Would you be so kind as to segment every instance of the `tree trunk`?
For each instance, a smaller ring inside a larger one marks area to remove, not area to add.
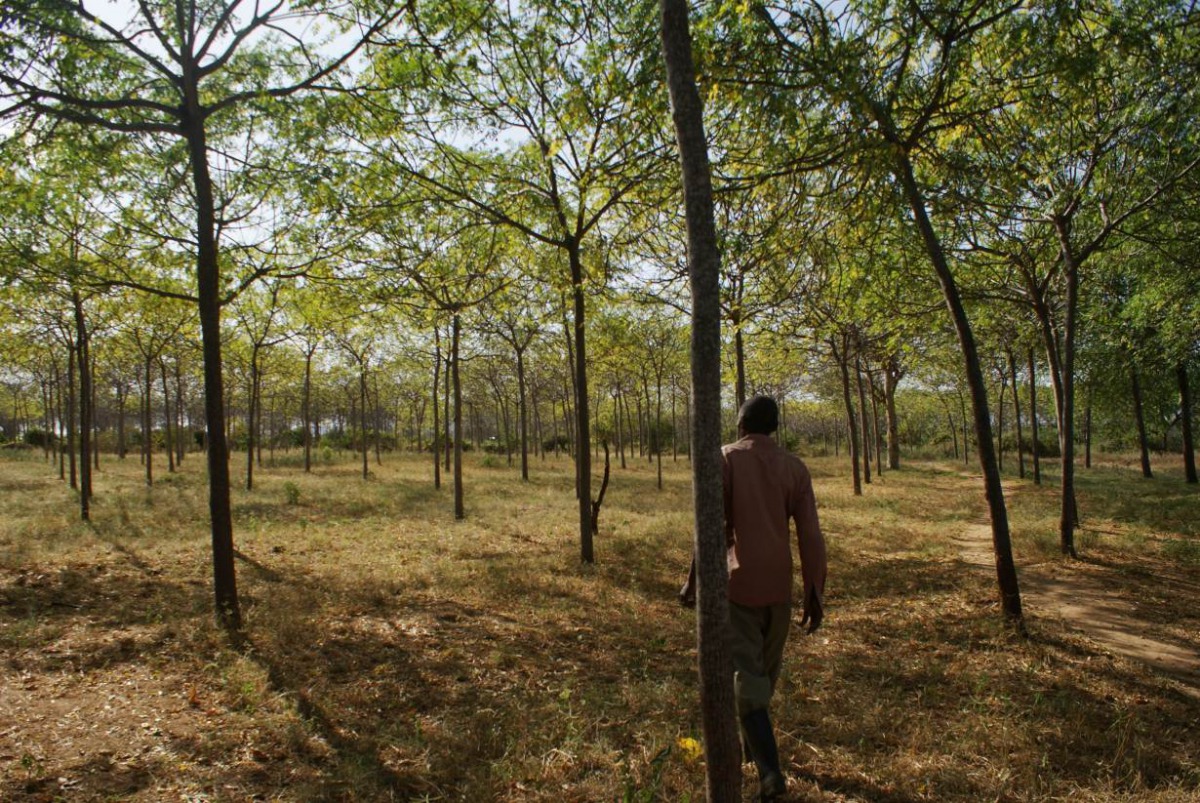
[[[885,406],[887,421],[887,434],[889,467],[893,470],[898,470],[900,466],[900,456],[898,426],[898,416],[896,408],[896,392],[900,377],[900,372],[893,361],[890,361],[885,371]]]
[[[1009,348],[1006,353],[1011,379],[1013,394],[1017,448],[1019,478],[1025,479],[1025,466],[1021,408],[1017,367],[1013,351]]]
[[[67,459],[69,467],[69,487],[74,490],[79,490],[77,459],[76,455],[77,443],[76,425],[78,404],[77,384],[76,380],[77,366],[79,361],[75,344],[71,343],[68,347],[67,386],[66,431],[67,441],[66,445]]]
[[[221,287],[213,189],[209,168],[204,126],[205,112],[200,106],[198,68],[189,54],[184,63],[186,102],[182,125],[187,141],[196,201],[197,271],[198,303],[202,337],[205,389],[210,515],[212,536],[215,606],[219,624],[234,633],[241,631],[241,617],[237,591],[230,496],[230,481],[221,357],[220,297]]]
[[[964,361],[964,367],[971,394],[979,461],[984,476],[985,492],[992,524],[993,547],[997,565],[997,577],[1003,611],[1010,620],[1021,621],[1022,609],[1017,576],[1012,555],[1009,524],[999,471],[993,449],[989,403],[975,339],[952,272],[939,239],[928,216],[925,201],[916,182],[908,153],[897,152],[896,170],[942,289],[946,304],[954,324]]]
[[[153,424],[152,401],[152,357],[147,353],[144,365],[144,385],[145,389],[143,411],[143,446],[146,483],[148,487],[153,485]]]
[[[460,342],[460,315],[455,313],[452,320],[452,338],[451,353],[452,375],[452,388],[454,404],[454,437],[453,460],[454,514],[457,521],[465,518],[462,460],[462,405],[459,352]]]
[[[1066,317],[1062,361],[1062,402],[1060,440],[1062,446],[1060,491],[1061,495],[1060,536],[1060,548],[1063,554],[1072,557],[1077,556],[1074,540],[1074,529],[1077,518],[1074,502],[1074,405],[1075,389],[1074,376],[1075,342],[1077,323],[1079,276],[1078,269],[1069,239],[1069,223],[1061,218],[1056,218],[1054,224],[1059,238],[1063,272],[1066,286],[1065,295]]]
[[[870,401],[871,413],[871,428],[876,458],[876,474],[881,477],[884,471],[883,448],[883,438],[881,429],[879,425],[878,400],[878,391],[869,367],[866,373],[868,397]],[[783,418],[781,410],[781,428]]]
[[[523,349],[517,349],[517,370],[519,415],[521,450],[521,477],[523,481],[528,482],[529,478],[528,418],[525,369],[523,354]]]
[[[254,345],[251,352],[246,418],[247,441],[246,446],[246,478],[245,487],[247,491],[252,490],[255,464],[254,456],[257,437],[257,408],[259,401],[258,362],[258,346]]]
[[[82,299],[78,291],[73,291],[72,295],[76,333],[75,350],[78,354],[79,380],[79,440],[81,458],[80,463],[80,511],[82,520],[90,520],[90,503],[92,495],[92,474],[91,453],[92,449],[93,389],[88,333]]]
[[[581,547],[581,561],[590,564],[594,562],[593,542],[591,526],[591,445],[585,333],[586,329],[583,265],[578,242],[572,241],[568,252],[572,281],[574,320],[574,339],[577,436],[576,453],[579,499],[579,520]]]
[[[452,395],[452,380],[451,376],[453,359],[452,354],[447,354],[445,364],[445,374],[444,413],[443,417],[444,423],[444,470],[449,473],[452,469],[453,442],[458,439],[459,433],[451,433],[453,422],[451,413]]]
[[[698,580],[698,604],[697,629],[701,707],[707,777],[706,793],[709,803],[720,803],[741,799],[741,752],[735,714],[732,661],[725,634],[729,619],[722,481],[720,379],[720,311],[719,282],[720,260],[714,220],[711,179],[699,94],[695,84],[686,0],[661,0],[663,46],[675,129],[681,157],[687,227],[688,257],[692,302],[691,360],[695,411],[691,427],[695,524],[694,546]]]
[[[861,496],[863,492],[859,458],[860,448],[858,429],[849,374],[849,339],[846,335],[842,335],[841,349],[831,338],[830,343],[841,374],[844,407],[846,411],[850,458],[852,465],[853,492],[855,496]]]
[[[165,446],[168,462],[168,473],[175,473],[176,469],[175,456],[175,443],[174,438],[176,434],[172,432],[174,419],[170,401],[171,397],[169,383],[169,375],[167,369],[165,357],[160,353],[158,360],[161,380],[164,396],[164,424]]]
[[[735,397],[736,405],[739,410],[746,400],[747,396],[744,336],[739,315],[735,315],[733,322],[736,370],[735,389]]]
[[[127,457],[126,409],[128,390],[122,379],[115,384],[115,393],[117,404],[117,452],[119,460],[123,460]]]
[[[367,434],[368,412],[368,403],[369,405],[367,376],[368,366],[368,360],[365,354],[359,361],[360,372],[359,379],[359,422],[361,442],[361,476],[364,481],[369,480],[369,443]]]
[[[997,468],[1001,473],[1003,470],[1003,466],[1004,400],[1007,385],[1003,370],[1001,371],[1000,388],[997,405],[996,422],[996,434]]]
[[[440,331],[439,327],[434,326],[435,342],[432,394],[432,439],[431,452],[433,457],[434,489],[441,489],[441,462],[440,447],[441,437],[439,415],[440,410],[438,390],[441,372]]]
[[[311,404],[312,382],[312,364],[315,348],[309,347],[305,352],[305,363],[301,405],[301,412],[303,429],[304,473],[311,473],[312,458],[312,427]]]
[[[870,484],[872,480],[870,463],[871,439],[865,392],[862,373],[861,360],[856,351],[854,368],[856,389],[858,396],[861,428],[862,432],[860,440],[860,453],[863,472],[863,480],[865,484]]]
[[[1193,412],[1187,363],[1182,359],[1176,366],[1176,372],[1181,404],[1181,426],[1183,457],[1184,461],[1186,482],[1190,484],[1198,483],[1192,423]]]
[[[1031,347],[1028,352],[1028,362],[1031,434],[1032,439],[1031,448],[1031,453],[1035,486],[1041,484],[1039,428],[1039,421],[1036,396],[1036,366],[1034,349]]]

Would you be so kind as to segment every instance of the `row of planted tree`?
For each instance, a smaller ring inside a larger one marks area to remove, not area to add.
[[[374,3],[347,19],[339,5],[253,7],[239,0],[172,0],[126,7],[10,3],[0,21],[0,111],[4,117],[1,267],[12,333],[50,307],[61,317],[42,336],[75,344],[65,359],[104,370],[89,344],[127,325],[146,387],[171,373],[173,327],[197,340],[210,485],[217,608],[228,625],[238,621],[233,569],[228,413],[243,396],[249,441],[257,442],[284,340],[304,356],[302,388],[348,364],[346,412],[365,433],[383,376],[425,375],[452,404],[429,403],[458,434],[468,431],[464,378],[476,407],[490,339],[509,343],[520,387],[526,349],[537,349],[528,396],[552,392],[568,411],[574,443],[591,444],[605,386],[606,318],[650,350],[647,333],[681,329],[669,311],[700,308],[696,287],[684,281],[684,226],[654,1]],[[698,9],[694,40],[716,182],[716,219],[723,259],[719,302],[735,401],[757,387],[800,401],[823,396],[813,364],[833,366],[833,394],[849,410],[871,406],[856,377],[876,377],[885,411],[904,377],[920,393],[963,392],[958,412],[984,475],[1006,614],[1020,617],[1000,475],[1004,390],[1023,383],[1027,410],[1048,396],[1060,454],[1063,552],[1074,553],[1074,472],[1079,400],[1152,426],[1160,406],[1175,423],[1192,477],[1190,381],[1200,340],[1195,243],[1200,153],[1200,30],[1193,5],[1156,2],[882,2],[866,4],[720,3]],[[581,558],[592,561],[592,450],[576,448]],[[92,439],[92,372],[76,368],[83,454]],[[424,371],[379,371],[381,358],[426,362]],[[165,419],[181,416],[184,395],[165,389]],[[865,455],[863,425],[848,420],[852,453]],[[608,305],[662,325],[629,326]],[[558,422],[541,397],[535,418]],[[327,420],[305,403],[301,421]]]
[[[255,467],[275,462],[276,451],[300,451],[304,470],[312,470],[314,448],[359,452],[364,479],[383,453],[399,449],[450,454],[453,365],[437,323],[423,337],[396,315],[356,313],[318,336],[295,317],[302,288],[267,283],[242,295],[227,320],[226,439],[245,456],[245,486],[252,489]],[[122,458],[135,449],[152,484],[157,453],[169,471],[206,443],[199,354],[189,307],[179,303],[124,295],[98,299],[91,327],[54,294],[27,299],[10,325],[0,436],[41,448],[76,489],[82,386],[89,386],[92,466],[106,450]],[[913,374],[860,338],[843,343],[814,341],[788,357],[743,331],[738,347],[744,358],[730,366],[730,395],[767,391],[784,402],[782,441],[805,454],[847,452],[856,492],[875,470],[899,467],[902,448],[911,453],[941,453],[970,462],[973,442],[965,385],[954,373],[953,355],[943,342],[941,356],[927,353]],[[572,371],[564,359],[562,310],[505,317],[502,295],[471,315],[462,360],[463,448],[500,454],[527,479],[529,455],[574,454]],[[610,443],[623,469],[628,456],[688,455],[689,395],[685,374],[685,325],[679,315],[609,299],[594,315],[595,341],[603,354],[593,369],[594,448]],[[1084,465],[1090,466],[1094,431],[1104,452],[1138,450],[1145,476],[1151,476],[1151,452],[1185,451],[1180,376],[1107,369],[1112,354],[1102,351],[1085,379]],[[1032,349],[1017,357],[1010,347],[994,356],[989,381],[999,462],[1010,452],[1013,468],[1024,476],[1026,462],[1060,454],[1056,407],[1049,403],[1053,390]],[[80,360],[78,322],[83,322],[90,360]]]

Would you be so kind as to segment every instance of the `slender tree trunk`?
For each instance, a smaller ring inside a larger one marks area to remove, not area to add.
[[[221,359],[220,297],[221,289],[214,200],[204,128],[205,111],[200,107],[198,66],[187,52],[184,61],[186,103],[182,128],[187,139],[196,201],[197,271],[198,303],[203,345],[211,527],[212,533],[215,607],[219,623],[231,632],[239,632],[241,628],[240,608],[237,593],[230,494],[229,458],[226,427]]]
[[[187,447],[187,431],[185,427],[185,397],[182,364],[182,360],[177,357],[174,364],[174,373],[176,393],[176,465],[182,465]]]
[[[581,561],[589,564],[594,562],[594,555],[591,522],[591,468],[589,396],[587,379],[585,298],[582,257],[578,242],[572,241],[568,254],[573,287],[575,369],[577,440],[576,456],[578,471],[579,505],[579,519],[581,546]]]
[[[76,345],[73,343],[68,346],[67,382],[66,432],[67,440],[66,449],[69,468],[69,487],[74,490],[79,490],[77,459],[76,454],[77,442],[76,419],[77,421],[78,398],[76,377],[78,361]]]
[[[1085,446],[1085,468],[1090,469],[1092,466],[1092,402],[1091,389],[1089,387],[1085,410],[1084,438]]]
[[[116,414],[117,418],[117,446],[118,458],[123,461],[126,457],[128,448],[126,430],[126,408],[128,391],[123,381],[118,381],[115,387],[115,393],[117,404]]]
[[[738,410],[745,403],[747,396],[744,334],[742,330],[740,316],[736,316],[733,322],[736,368],[735,391],[735,399]]]
[[[368,366],[368,360],[365,354],[359,362],[360,371],[359,376],[359,396],[360,402],[359,421],[361,442],[361,476],[364,481],[369,480],[369,443],[367,434],[368,412],[368,403],[369,405],[367,376]]]
[[[1193,485],[1198,482],[1192,423],[1193,411],[1187,362],[1182,359],[1176,366],[1177,385],[1179,389],[1181,409],[1181,424],[1182,444],[1186,482]]]
[[[1062,445],[1061,482],[1060,548],[1063,554],[1072,557],[1077,556],[1074,540],[1074,529],[1078,518],[1074,503],[1075,490],[1074,441],[1074,407],[1075,393],[1074,368],[1078,302],[1079,274],[1069,239],[1069,223],[1058,217],[1054,222],[1061,248],[1063,274],[1066,286],[1065,295],[1066,317],[1063,347],[1062,370],[1062,409],[1060,439]]]
[[[1009,348],[1006,353],[1011,379],[1013,394],[1017,448],[1019,478],[1025,479],[1025,466],[1022,421],[1017,367],[1013,351]]]
[[[439,417],[440,408],[438,391],[441,372],[440,327],[434,326],[435,346],[432,391],[432,443],[431,450],[433,458],[434,486],[436,490],[441,488],[441,465],[440,442],[441,435]]]
[[[1004,400],[1007,384],[1003,372],[1001,372],[1001,377],[999,395],[997,406],[996,418],[997,422],[996,429],[996,434],[997,468],[1001,473],[1003,470],[1003,462],[1004,444],[1003,440],[1004,428]]]
[[[887,432],[889,468],[896,470],[900,469],[899,429],[895,398],[898,384],[900,379],[900,372],[892,360],[885,368],[885,406],[887,422]]]
[[[529,470],[528,466],[529,460],[528,435],[529,421],[526,396],[526,382],[523,349],[518,349],[517,354],[518,402],[519,408],[521,451],[521,477],[524,482],[529,482]]]
[[[303,429],[304,473],[311,473],[312,463],[312,447],[313,443],[312,430],[311,400],[312,388],[312,363],[315,349],[310,347],[305,350],[305,365],[302,391],[301,410]]]
[[[255,464],[254,456],[257,437],[257,409],[259,392],[257,354],[258,348],[255,344],[251,352],[246,418],[247,439],[246,450],[246,478],[245,487],[248,492],[253,489],[254,468]]]
[[[663,450],[661,421],[662,419],[662,386],[660,377],[657,382],[656,409],[656,415],[654,439],[656,448],[657,480],[657,487],[660,492],[663,488],[663,479],[662,456]]]
[[[164,424],[165,446],[168,459],[168,473],[175,473],[176,469],[174,449],[175,445],[174,438],[175,433],[172,433],[173,413],[170,401],[171,397],[169,383],[169,375],[167,369],[165,357],[160,353],[158,360],[162,387],[164,394]]]
[[[936,273],[959,340],[966,375],[971,394],[979,461],[984,478],[985,492],[992,524],[993,544],[997,567],[997,578],[1003,611],[1010,620],[1020,621],[1022,617],[1021,598],[1012,554],[1009,524],[999,471],[993,448],[989,407],[984,379],[974,335],[954,277],[939,239],[928,216],[925,201],[917,184],[908,153],[897,152],[896,172],[906,195],[916,223]]]
[[[456,313],[452,319],[452,340],[451,353],[452,375],[452,389],[454,401],[454,437],[453,460],[454,505],[454,514],[457,521],[465,518],[462,460],[462,403],[460,373],[460,315]]]
[[[719,253],[713,212],[711,179],[700,99],[695,83],[686,0],[661,0],[663,46],[675,129],[681,157],[687,226],[688,256],[692,301],[691,361],[695,411],[691,427],[695,524],[694,550],[698,583],[697,632],[701,705],[707,780],[706,792],[709,803],[724,803],[741,799],[740,748],[735,714],[732,661],[725,635],[729,620],[721,458]]]
[[[444,413],[443,417],[444,423],[444,470],[449,473],[452,469],[453,443],[460,437],[458,432],[451,433],[453,422],[451,413],[452,395],[452,354],[447,354],[445,362],[445,374]]]
[[[959,459],[960,453],[958,438],[958,425],[954,420],[951,412],[947,409],[947,415],[948,425],[951,432],[955,459]]]
[[[861,413],[861,433],[859,454],[861,458],[863,474],[863,480],[865,484],[871,484],[872,480],[870,461],[870,429],[867,422],[868,416],[865,391],[862,376],[861,360],[856,352],[854,360],[854,367],[855,383],[858,396],[859,409]]]
[[[1031,437],[1032,437],[1031,452],[1034,480],[1035,485],[1041,485],[1039,426],[1036,391],[1037,384],[1036,377],[1036,366],[1034,349],[1031,347],[1028,352],[1028,364],[1030,407]]]
[[[87,416],[91,423],[91,437],[89,447],[92,457],[92,469],[85,480],[89,504],[93,494],[92,484],[94,473],[100,470],[100,446],[101,426],[99,413],[96,358],[90,355],[90,333],[87,332],[85,350],[89,355],[88,365],[89,407]]]
[[[866,373],[868,396],[871,403],[871,428],[874,441],[876,460],[876,474],[881,477],[884,471],[883,446],[883,438],[882,431],[879,425],[878,393],[873,377],[869,369]],[[781,409],[781,428],[783,418]]]
[[[843,399],[846,415],[850,457],[852,468],[853,492],[855,496],[862,496],[862,480],[860,472],[859,451],[860,447],[858,429],[851,388],[849,362],[849,338],[842,334],[840,350],[834,339],[829,341],[840,370],[842,382]]]
[[[144,418],[143,431],[143,446],[145,458],[145,473],[147,486],[153,486],[153,453],[154,449],[153,436],[152,385],[152,356],[147,352],[144,365],[144,383],[145,389],[143,414]]]
[[[80,484],[80,511],[82,520],[89,520],[92,491],[91,453],[92,449],[93,389],[88,331],[81,297],[78,291],[73,291],[72,295],[76,333],[75,349],[78,354],[79,380],[79,392]]]

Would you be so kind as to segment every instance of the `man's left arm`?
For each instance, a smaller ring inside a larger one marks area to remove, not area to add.
[[[824,590],[827,571],[827,557],[826,544],[820,527],[810,474],[805,469],[800,483],[801,487],[793,517],[797,531],[803,586],[803,614],[801,625],[808,625],[808,632],[812,633],[819,628],[823,620]]]

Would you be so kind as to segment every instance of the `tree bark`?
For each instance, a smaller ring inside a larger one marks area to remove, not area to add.
[[[72,342],[68,346],[67,383],[66,436],[67,441],[66,445],[67,459],[69,466],[69,487],[74,490],[79,490],[77,460],[76,454],[77,444],[77,436],[76,425],[78,404],[77,384],[76,380],[77,366],[79,362],[76,345]]]
[[[1041,485],[1039,426],[1036,392],[1036,366],[1034,349],[1031,347],[1028,352],[1028,372],[1029,378],[1031,435],[1032,439],[1031,452],[1034,480],[1035,485]]]
[[[895,398],[901,371],[895,365],[895,361],[891,360],[885,371],[885,405],[887,421],[887,432],[889,468],[897,471],[900,467],[900,456],[898,426],[898,417]]]
[[[1079,277],[1078,269],[1069,239],[1069,221],[1057,216],[1054,222],[1060,245],[1065,283],[1065,311],[1066,317],[1063,345],[1061,386],[1062,404],[1060,428],[1061,458],[1061,474],[1060,547],[1062,554],[1077,558],[1074,540],[1074,529],[1077,517],[1074,502],[1074,404],[1075,390],[1074,375],[1075,341],[1077,322]]]
[[[1193,411],[1187,363],[1181,360],[1176,367],[1176,372],[1181,404],[1181,427],[1183,455],[1185,470],[1185,478],[1187,483],[1194,484],[1198,482],[1192,423]]]
[[[439,397],[438,392],[441,370],[440,335],[439,327],[434,326],[435,344],[432,391],[432,439],[431,452],[433,457],[434,489],[441,489],[441,458],[440,449],[441,437],[439,415]]]
[[[196,202],[197,280],[204,366],[207,457],[209,476],[209,501],[213,556],[214,590],[216,613],[219,623],[233,633],[241,631],[241,616],[237,591],[230,493],[229,458],[223,388],[220,317],[221,309],[220,295],[221,289],[213,187],[210,173],[204,124],[205,112],[200,103],[198,66],[189,52],[184,59],[184,90],[186,98],[181,127],[187,142]]]
[[[583,264],[578,242],[572,239],[568,253],[572,282],[573,307],[577,445],[575,450],[578,475],[578,507],[581,548],[580,553],[582,562],[589,564],[594,562],[593,538],[591,526],[591,451],[589,397],[587,378],[586,341],[586,321]]]
[[[997,567],[997,577],[1003,611],[1010,620],[1020,622],[1022,617],[1021,598],[1012,554],[1009,524],[1000,476],[994,452],[987,392],[974,335],[955,280],[941,243],[928,216],[925,201],[917,184],[908,154],[899,150],[896,155],[896,172],[907,198],[919,231],[938,278],[959,342],[971,395],[979,462],[984,476],[985,492],[992,524],[993,544]]]
[[[521,452],[521,477],[523,481],[528,482],[529,478],[528,418],[526,382],[523,348],[517,350],[516,359],[518,386],[519,420],[520,426]]]
[[[1013,393],[1018,463],[1018,474],[1021,479],[1025,479],[1025,465],[1021,408],[1017,368],[1013,351],[1009,348],[1006,353],[1008,362]]]
[[[462,461],[462,402],[459,353],[461,326],[460,315],[456,313],[452,319],[452,343],[451,350],[452,372],[452,390],[454,402],[454,434],[453,461],[454,506],[454,515],[457,520],[465,519]]]
[[[858,396],[861,428],[860,448],[859,452],[863,471],[863,480],[865,484],[871,484],[872,478],[870,464],[871,438],[863,379],[863,374],[860,358],[856,351],[854,366],[855,383]]]
[[[78,291],[73,291],[72,296],[76,334],[75,350],[78,356],[77,361],[79,372],[79,440],[81,458],[80,463],[79,489],[81,518],[86,521],[90,519],[90,503],[92,495],[92,469],[91,458],[92,444],[91,440],[93,411],[93,393],[88,332],[82,298]]]
[[[691,355],[694,408],[691,424],[695,529],[694,546],[698,579],[698,605],[697,630],[702,721],[707,775],[706,795],[710,803],[740,800],[741,751],[735,718],[732,661],[724,633],[729,621],[722,479],[720,384],[720,260],[714,218],[710,169],[699,94],[695,84],[686,0],[661,0],[662,40],[675,128],[681,159],[687,228],[688,262],[692,301]]]
[[[849,341],[847,335],[841,335],[842,344],[840,348],[834,340],[829,341],[840,370],[842,383],[843,399],[846,415],[850,458],[852,465],[852,472],[853,492],[855,496],[862,496],[862,481],[860,470],[859,454],[860,450],[858,429],[849,374]]]

